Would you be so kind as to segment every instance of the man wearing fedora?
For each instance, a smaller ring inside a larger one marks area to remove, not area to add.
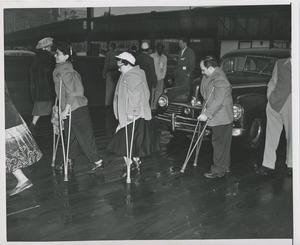
[[[36,47],[37,51],[35,56],[34,56],[30,71],[30,82],[31,96],[34,103],[32,114],[33,116],[31,124],[29,126],[30,131],[34,135],[36,135],[35,127],[40,116],[45,116],[51,114],[54,101],[54,83],[52,78],[52,74],[55,67],[55,59],[51,52],[51,47],[53,43],[53,39],[49,37],[45,37],[39,41]]]
[[[145,74],[146,74],[146,78],[150,93],[150,97],[149,104],[152,100],[152,88],[157,86],[157,79],[156,75],[154,62],[153,58],[149,55],[148,51],[149,49],[149,45],[147,42],[143,42],[141,46],[141,53],[137,56],[136,61],[136,65],[139,65],[142,70],[144,70]]]

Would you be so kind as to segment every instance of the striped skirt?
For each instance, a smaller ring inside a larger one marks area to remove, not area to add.
[[[23,124],[10,128],[5,130],[6,162],[6,173],[10,173],[15,171],[15,170],[23,168],[33,164],[41,159],[42,153],[37,145],[28,128],[25,122],[23,120]]]

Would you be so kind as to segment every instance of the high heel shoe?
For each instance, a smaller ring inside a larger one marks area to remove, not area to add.
[[[127,166],[125,163],[123,166],[123,171],[121,175],[122,178],[125,178],[127,175]],[[130,172],[132,172],[136,171],[136,165],[135,164],[131,164],[135,161],[131,161],[130,166]]]
[[[103,163],[105,162],[101,159],[99,163],[94,163],[94,164],[91,169],[86,173],[90,174],[91,173],[95,173],[98,168],[104,168],[105,163]]]
[[[141,167],[142,163],[140,159],[134,159],[135,164],[135,168],[139,173],[141,171]]]
[[[69,158],[67,163],[68,165],[68,169],[69,171],[73,171],[74,169],[75,160],[70,159]],[[60,164],[55,166],[55,170],[62,171],[64,171],[64,163],[62,163]]]

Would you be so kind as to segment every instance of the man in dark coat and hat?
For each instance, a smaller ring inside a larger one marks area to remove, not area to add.
[[[143,42],[141,46],[141,48],[142,52],[137,56],[135,65],[139,65],[139,67],[145,72],[146,76],[146,78],[150,93],[150,99],[149,104],[151,100],[152,102],[152,88],[157,86],[157,79],[156,75],[154,62],[153,58],[149,55],[148,51],[149,49],[149,45],[147,42]]]
[[[52,75],[53,71],[55,67],[55,61],[54,57],[51,53],[51,47],[53,43],[53,38],[47,37],[40,40],[36,46],[37,52],[33,59],[33,62],[30,71],[30,80],[31,96],[34,103],[33,111],[32,112],[33,118],[29,128],[32,134],[36,136],[35,127],[37,122],[41,116],[50,115],[52,111],[52,109],[54,102],[54,85]]]

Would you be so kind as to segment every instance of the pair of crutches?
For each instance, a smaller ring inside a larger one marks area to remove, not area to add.
[[[195,128],[191,141],[185,160],[183,165],[180,171],[183,173],[184,173],[186,167],[188,162],[190,159],[196,147],[195,159],[194,160],[193,166],[196,167],[197,165],[198,157],[202,143],[204,137],[205,131],[208,125],[209,121],[209,119],[208,118],[204,125],[202,131],[201,130],[201,125],[200,120],[197,120],[197,124],[196,124]],[[206,109],[207,104],[213,92],[214,88],[214,85],[213,87],[208,97],[208,98],[202,108],[201,113],[202,114]],[[197,131],[198,133],[198,137],[193,147],[192,147]]]
[[[55,125],[53,125],[53,151],[52,162],[51,166],[55,168],[55,163],[58,146],[60,138],[61,138],[61,142],[63,154],[64,168],[64,181],[68,181],[68,164],[69,148],[70,142],[71,122],[71,108],[69,111],[67,115],[69,118],[68,133],[66,149],[65,150],[65,145],[63,131],[64,129],[63,124],[63,120],[61,117],[61,100],[62,82],[62,78],[60,78],[59,91],[59,99],[56,97],[54,106],[57,106],[57,99],[58,101],[58,112],[57,110],[59,126],[58,124],[59,131],[55,130]]]
[[[130,172],[131,174],[131,169],[130,165],[132,164],[132,155],[133,141],[134,137],[135,123],[135,116],[133,116],[132,130],[131,135],[130,146],[129,148],[128,134],[127,123],[125,127],[126,145],[126,154],[127,152],[126,161],[125,159],[127,170],[126,168],[127,174],[126,184],[127,183],[131,183]]]

